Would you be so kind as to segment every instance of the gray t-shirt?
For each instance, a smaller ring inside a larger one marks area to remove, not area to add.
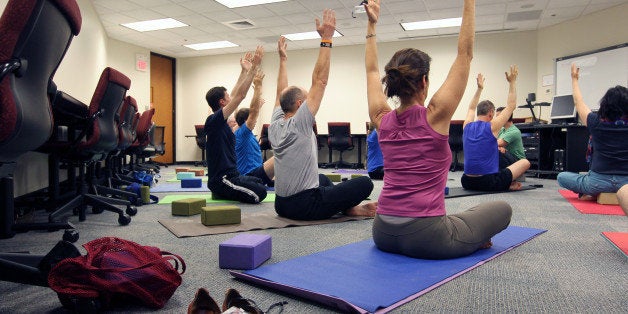
[[[269,130],[269,140],[271,143],[275,160],[274,164],[275,174],[275,191],[277,196],[287,197],[308,189],[317,188],[319,185],[318,172],[318,160],[316,140],[313,130],[314,117],[309,110],[305,101],[297,111],[295,115],[288,119],[284,119],[285,115],[280,106],[274,109]]]

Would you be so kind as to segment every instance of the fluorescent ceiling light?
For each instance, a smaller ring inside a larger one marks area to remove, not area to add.
[[[401,23],[401,25],[405,31],[426,29],[441,28],[461,26],[462,17],[459,18],[451,18],[447,19],[431,20],[415,22]]]
[[[225,6],[226,6],[230,8],[235,8],[249,6],[264,4],[271,3],[287,1],[288,0],[215,0]]]
[[[222,48],[237,47],[238,45],[228,41],[218,41],[214,42],[210,42],[193,44],[185,45],[183,46],[196,50],[202,50],[215,49]]]
[[[171,18],[167,18],[165,19],[161,19],[144,21],[131,23],[121,24],[121,25],[141,32],[150,31],[188,26],[187,24],[181,22]]]
[[[317,31],[314,31],[310,32],[296,33],[281,35],[292,41],[315,39],[320,38],[320,36]],[[335,30],[334,33],[333,37],[339,37],[344,36],[336,31]]]

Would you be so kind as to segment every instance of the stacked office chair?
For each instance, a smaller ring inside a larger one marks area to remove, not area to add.
[[[2,39],[0,49],[0,126],[0,238],[13,237],[15,231],[23,231],[37,229],[57,230],[74,227],[67,223],[32,225],[28,226],[14,223],[13,184],[13,175],[17,159],[25,153],[36,149],[50,137],[53,127],[53,122],[48,91],[53,91],[52,79],[72,40],[80,31],[82,22],[79,8],[75,0],[9,0],[0,19],[0,32]],[[1,253],[0,258],[0,280],[42,286],[47,286],[47,268],[42,265],[43,256],[34,256],[16,253]]]
[[[268,137],[268,129],[270,124],[263,124],[260,137],[259,140],[260,149],[262,150],[263,154],[263,160],[265,161],[267,160],[266,153],[267,150],[272,150],[271,144]]]
[[[13,185],[13,175],[17,159],[24,153],[35,150],[49,138],[52,132],[53,122],[48,91],[54,88],[52,79],[72,40],[80,31],[82,21],[79,8],[74,0],[36,1],[13,0],[8,2],[0,20],[0,33],[2,37],[0,48],[0,123],[0,212],[0,238],[13,237],[15,231],[24,231],[36,229],[73,229],[72,225],[67,223],[49,224],[15,224]]]
[[[450,169],[450,171],[454,172],[459,169],[464,167],[458,161],[458,156],[463,150],[463,120],[453,120],[450,122],[449,135],[449,145],[452,152],[452,163]]]
[[[55,158],[78,169],[78,191],[73,199],[50,214],[49,218],[52,222],[67,211],[77,212],[80,221],[84,221],[86,217],[86,206],[91,206],[93,212],[99,213],[105,210],[114,212],[118,214],[118,224],[125,225],[130,223],[131,219],[129,215],[134,215],[136,210],[128,201],[99,196],[96,187],[95,177],[96,166],[118,147],[118,131],[115,119],[123,102],[126,92],[130,87],[131,82],[129,78],[117,70],[107,67],[102,73],[89,106],[84,104],[61,91],[57,92],[53,105],[53,109],[55,116],[55,132],[49,141],[41,147],[40,151],[50,154],[52,158]],[[121,209],[115,205],[126,205],[126,213]]]
[[[205,167],[207,166],[206,155],[206,133],[204,129],[204,125],[197,125],[193,126],[195,127],[196,136],[195,138],[197,146],[201,149],[201,162],[194,162],[195,166],[201,165]]]
[[[351,135],[350,124],[349,122],[328,122],[328,145],[331,150],[337,150],[340,152],[339,161],[333,162],[328,166],[336,168],[351,168],[354,166],[352,164],[348,163],[343,160],[343,152],[354,148],[353,140]]]
[[[156,109],[152,108],[142,113],[137,121],[136,134],[136,139],[126,151],[131,160],[129,164],[128,171],[145,170],[140,164],[143,159],[152,156],[156,156],[155,147],[151,145],[151,135],[153,134],[154,124],[152,120]]]

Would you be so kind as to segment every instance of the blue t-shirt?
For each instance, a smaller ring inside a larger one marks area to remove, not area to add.
[[[587,128],[592,136],[592,145],[593,149],[591,165],[591,170],[595,172],[603,174],[628,175],[628,146],[626,143],[626,137],[628,137],[628,126],[620,120],[620,123],[605,122],[601,121],[598,114],[592,112],[587,117]]]
[[[260,147],[256,138],[246,124],[244,122],[235,132],[235,149],[237,160],[237,168],[240,173],[246,175],[255,169],[261,166],[263,161]]]
[[[207,135],[206,144],[206,154],[208,170],[208,185],[211,189],[212,184],[216,184],[221,182],[222,177],[226,175],[230,178],[239,174],[236,168],[235,141],[235,137],[231,129],[228,125],[225,119],[221,108],[207,118],[205,124],[204,129]]]
[[[497,138],[493,134],[491,130],[491,122],[475,121],[466,125],[463,130],[464,171],[465,174],[478,175],[483,175],[495,173],[499,172],[499,154],[497,142]]]
[[[383,157],[381,149],[379,145],[378,138],[377,130],[373,130],[367,137],[366,141],[367,143],[367,171],[371,172],[378,168],[383,166]]]

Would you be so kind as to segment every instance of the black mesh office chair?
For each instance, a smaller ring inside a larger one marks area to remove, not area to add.
[[[204,167],[208,166],[207,165],[206,158],[205,153],[206,155],[206,133],[204,129],[204,125],[195,125],[195,129],[196,135],[195,139],[198,147],[201,149],[201,153],[202,159],[200,163],[198,162],[194,162],[195,166],[201,165]]]
[[[259,140],[260,149],[262,150],[263,154],[263,159],[265,162],[267,158],[266,155],[266,151],[268,150],[272,150],[272,147],[268,137],[268,132],[269,124],[263,124]]]
[[[351,135],[350,124],[349,122],[328,122],[328,145],[331,150],[338,150],[340,153],[339,160],[331,163],[330,167],[339,168],[351,168],[354,166],[352,164],[348,163],[343,160],[343,152],[354,148],[353,140]]]
[[[463,151],[463,126],[464,120],[453,120],[450,122],[449,135],[449,145],[452,152],[452,163],[450,169],[450,171],[454,172],[460,168],[464,167],[458,161],[458,154]]]

